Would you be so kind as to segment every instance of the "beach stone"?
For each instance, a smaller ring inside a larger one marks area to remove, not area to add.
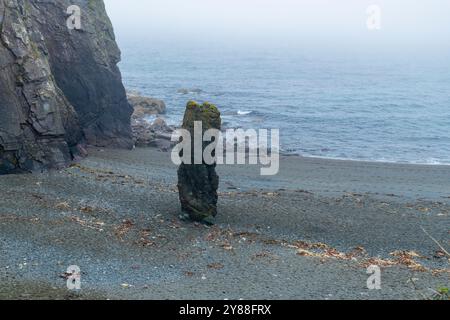
[[[219,177],[216,172],[216,164],[212,165],[202,164],[194,164],[194,154],[192,154],[191,164],[182,163],[178,170],[178,182],[179,196],[183,214],[192,220],[201,222],[209,220],[217,215],[218,190],[219,184]],[[203,134],[206,130],[213,129],[221,130],[221,118],[220,113],[216,106],[209,103],[205,103],[200,105],[195,102],[191,101],[187,104],[182,127],[190,132],[192,137],[194,137],[194,121],[201,121],[203,125]],[[207,144],[203,143],[203,151]]]

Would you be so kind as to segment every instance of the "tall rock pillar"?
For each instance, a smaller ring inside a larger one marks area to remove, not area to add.
[[[203,221],[210,222],[208,220],[217,215],[217,210],[219,178],[216,172],[216,163],[212,164],[208,164],[204,162],[200,164],[195,164],[194,140],[194,126],[195,122],[202,122],[202,136],[209,129],[221,130],[221,118],[220,113],[216,106],[208,103],[200,105],[192,101],[187,104],[182,128],[190,132],[192,139],[192,148],[191,161],[188,163],[182,163],[179,168],[178,173],[178,183],[179,195],[183,213],[191,219],[195,221]],[[210,142],[202,142],[202,152]]]

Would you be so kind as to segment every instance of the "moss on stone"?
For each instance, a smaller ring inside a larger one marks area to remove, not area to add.
[[[183,121],[183,128],[191,131],[194,127],[194,122],[201,121],[203,125],[203,131],[211,129],[221,129],[221,116],[220,112],[216,106],[208,102],[205,102],[201,105],[194,101],[189,101],[187,105],[186,110]]]

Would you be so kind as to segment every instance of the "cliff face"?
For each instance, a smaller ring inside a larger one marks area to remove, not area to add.
[[[57,83],[77,112],[87,140],[91,144],[101,146],[132,147],[132,136],[130,126],[130,118],[133,110],[128,104],[126,94],[117,64],[120,60],[120,52],[115,40],[113,29],[102,0],[66,0],[50,1],[29,0],[36,7],[34,19],[44,37],[46,45],[50,53],[49,57],[50,65]],[[64,14],[70,5],[78,5],[81,10],[81,30],[69,30],[66,25],[67,15]]]
[[[101,0],[70,1],[62,0],[0,0],[0,174],[15,172],[36,170],[63,166],[73,159],[81,151],[80,144],[86,143],[99,146],[124,147],[132,147],[130,120],[132,109],[128,103],[117,65],[120,58],[120,53],[115,42],[112,28]],[[81,8],[82,30],[71,30],[66,26],[67,8],[74,4]]]

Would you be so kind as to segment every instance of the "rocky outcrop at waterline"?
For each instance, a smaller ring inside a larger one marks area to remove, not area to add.
[[[151,122],[144,118],[137,119],[133,119],[132,122],[133,137],[134,141],[136,147],[154,147],[162,151],[167,152],[175,145],[171,140],[174,128],[169,126],[163,118],[157,118]]]
[[[183,214],[195,221],[207,221],[211,218],[217,216],[217,210],[219,178],[216,172],[216,164],[194,164],[194,152],[191,152],[191,163],[182,163],[178,170],[178,182],[179,196]],[[182,128],[189,131],[192,137],[194,137],[194,122],[202,122],[202,127],[203,133],[210,129],[221,130],[221,116],[219,111],[216,106],[208,103],[200,105],[192,101],[188,103],[184,117]],[[203,151],[207,145],[206,141],[202,147]],[[194,150],[193,144],[191,149]]]
[[[133,108],[133,119],[138,119],[153,115],[166,114],[166,106],[164,101],[157,99],[143,96],[136,92],[128,91],[127,94],[128,101]]]
[[[101,0],[63,0],[49,1],[27,0],[0,0],[0,174],[62,167],[79,155],[84,155],[82,144],[101,146],[132,148],[133,144],[130,121],[132,109],[128,103],[117,64],[120,59],[120,52],[115,42],[112,27]],[[72,30],[66,26],[67,8],[71,5],[78,5],[81,10],[82,29]]]
[[[171,140],[172,133],[174,132],[174,128],[168,125],[164,119],[160,117],[162,114],[166,113],[166,104],[161,100],[143,96],[136,92],[127,92],[127,96],[130,104],[134,110],[131,122],[134,145],[137,147],[155,147],[162,151],[167,152],[175,145]]]

